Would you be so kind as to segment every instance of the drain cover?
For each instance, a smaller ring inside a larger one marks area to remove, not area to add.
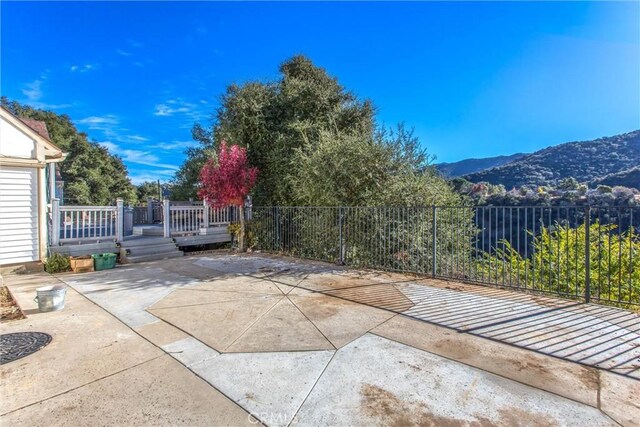
[[[12,333],[0,335],[0,365],[8,363],[34,353],[47,345],[51,342],[51,336],[45,333],[37,332],[23,332],[21,333]]]

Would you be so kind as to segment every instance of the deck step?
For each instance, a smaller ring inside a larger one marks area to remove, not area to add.
[[[177,250],[176,244],[172,242],[164,243],[151,245],[147,245],[131,247],[125,247],[121,248],[121,249],[127,257],[160,253],[164,253],[173,252]]]
[[[166,259],[173,258],[182,257],[184,253],[182,251],[174,250],[176,251],[169,252],[150,254],[147,255],[131,256],[126,257],[126,263],[135,263],[151,261]]]
[[[222,243],[231,241],[231,235],[227,232],[221,232],[221,233],[205,235],[187,236],[175,237],[174,239],[179,247],[195,245],[202,245],[216,243]]]
[[[142,233],[140,233],[144,236],[162,236],[164,235],[164,231],[163,227],[159,226],[155,227],[146,227],[142,229]]]
[[[183,256],[183,252],[179,250],[176,244],[171,238],[157,237],[144,237],[142,236],[126,240],[121,243],[120,254],[121,263],[132,263],[156,260],[179,257]]]
[[[130,239],[124,240],[120,245],[122,248],[131,249],[138,247],[144,247],[165,244],[173,244],[173,240],[171,238],[157,237],[138,237]]]
[[[119,250],[115,242],[111,241],[112,242],[80,244],[68,244],[61,246],[50,246],[50,251],[54,253],[59,253],[63,255],[76,256],[80,256],[104,253],[118,253]]]

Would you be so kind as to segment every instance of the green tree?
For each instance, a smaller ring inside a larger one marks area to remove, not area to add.
[[[136,199],[136,191],[129,178],[127,168],[119,157],[110,154],[106,148],[95,142],[90,142],[85,134],[77,131],[69,116],[32,108],[14,101],[8,101],[4,96],[1,101],[3,106],[19,117],[29,118],[45,122],[52,142],[68,154],[66,159],[60,163],[60,172],[65,184],[65,202],[72,204],[105,205],[114,203],[116,198],[122,197],[127,203],[134,203]]]
[[[161,200],[161,195],[159,187],[157,181],[146,181],[141,183],[136,186],[136,192],[137,198],[139,202],[145,202],[149,199]]]
[[[606,185],[598,185],[596,189],[600,194],[608,194],[612,193],[612,189],[610,186]]]
[[[173,193],[182,197],[197,194],[198,171],[223,140],[247,148],[248,163],[260,170],[260,175],[253,193],[255,204],[269,205],[276,204],[285,205],[293,203],[291,183],[288,177],[298,169],[292,161],[296,149],[318,143],[323,133],[330,132],[347,135],[352,134],[372,135],[374,130],[374,109],[370,101],[362,101],[342,86],[322,68],[316,66],[305,56],[296,56],[281,64],[279,80],[269,82],[251,82],[240,85],[230,85],[221,100],[221,106],[216,113],[210,131],[198,124],[192,129],[193,137],[201,144],[187,152],[187,159],[176,175],[173,185]]]
[[[191,198],[196,198],[199,187],[199,182],[200,172],[209,159],[215,158],[216,154],[216,146],[214,142],[213,132],[206,129],[200,124],[196,123],[192,129],[192,136],[195,141],[200,142],[198,146],[186,148],[186,159],[177,172],[170,184],[170,198],[174,200],[187,200]]]
[[[493,254],[485,253],[478,265],[478,269],[481,280],[496,283],[508,283],[534,290],[558,293],[568,296],[584,297],[585,291],[586,263],[587,244],[584,224],[574,228],[556,224],[552,227],[543,227],[539,235],[535,237],[529,257],[522,256],[508,241],[501,241]],[[616,224],[600,224],[596,222],[590,225],[590,236],[589,240],[591,295],[603,301],[620,301],[626,303],[640,304],[640,238],[633,228],[623,233],[618,233]]]
[[[429,163],[431,158],[419,145],[413,134],[400,125],[395,132],[379,132],[372,136],[356,134],[338,134],[326,132],[321,134],[317,144],[310,143],[296,150],[293,161],[297,166],[295,174],[289,175],[294,202],[304,205],[337,206],[419,206],[459,204],[463,201]]]
[[[568,177],[561,180],[560,181],[557,187],[560,190],[567,191],[571,191],[578,190],[580,184],[575,178],[571,177]]]
[[[283,250],[294,255],[330,261],[342,260],[353,266],[372,267],[429,273],[433,265],[429,249],[433,242],[432,227],[432,205],[461,205],[462,199],[430,164],[431,158],[419,145],[412,133],[400,125],[395,132],[379,132],[372,136],[357,134],[341,134],[328,131],[321,133],[316,144],[308,143],[295,151],[292,164],[296,164],[296,171],[289,176],[293,200],[299,205],[319,207],[307,208],[255,208],[252,228],[259,247],[268,250]],[[472,223],[473,213],[471,209],[450,210],[443,207],[440,211],[440,230],[437,236],[437,245],[442,251],[467,256],[471,249],[471,238],[476,232]],[[456,274],[458,266],[451,263],[452,257],[442,257],[438,264],[438,270]]]

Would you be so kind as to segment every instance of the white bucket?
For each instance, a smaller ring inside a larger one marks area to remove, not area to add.
[[[36,289],[37,295],[34,301],[38,302],[38,308],[40,312],[47,312],[61,310],[65,304],[66,286],[57,285],[55,286],[49,286],[41,287]]]

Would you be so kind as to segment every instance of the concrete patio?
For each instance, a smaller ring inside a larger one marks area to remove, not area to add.
[[[141,424],[234,425],[263,423],[269,425],[590,425],[640,425],[640,318],[635,314],[621,310],[494,289],[379,272],[349,270],[327,264],[263,255],[217,254],[160,261],[83,274],[8,276],[4,279],[29,317],[3,325],[3,332],[40,331],[53,335],[53,342],[39,352],[2,366],[1,422],[8,424]],[[70,286],[66,309],[55,313],[37,313],[33,302],[34,288],[60,280]]]

